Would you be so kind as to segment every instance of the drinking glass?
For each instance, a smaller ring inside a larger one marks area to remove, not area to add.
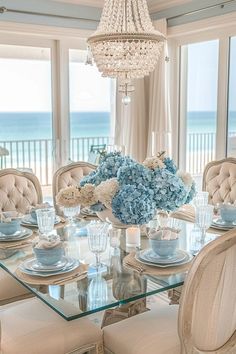
[[[109,230],[109,233],[110,245],[112,248],[116,248],[120,246],[120,239],[121,233],[121,229],[115,229],[113,228]]]
[[[79,205],[75,207],[64,207],[63,212],[65,217],[69,220],[69,224],[68,226],[74,225],[73,224],[73,219],[76,215],[80,213],[80,205]]]
[[[105,252],[107,246],[108,234],[108,230],[110,226],[108,223],[104,223],[99,221],[93,221],[87,226],[88,236],[88,243],[90,251],[95,254],[96,258],[96,264],[91,266],[96,268],[96,270],[97,270],[102,267],[101,260],[100,262],[100,257],[101,253]]]
[[[203,242],[205,241],[206,231],[211,225],[213,217],[213,212],[214,206],[212,205],[201,205],[196,208],[196,224],[199,228],[201,231],[201,242]]]
[[[193,203],[195,207],[196,208],[200,206],[204,206],[208,205],[208,201],[209,193],[205,191],[200,191],[200,193],[199,191],[193,200]]]
[[[46,208],[42,209],[37,209],[36,211],[38,227],[41,234],[44,235],[48,236],[53,230],[54,229],[55,217],[55,209],[53,208]]]

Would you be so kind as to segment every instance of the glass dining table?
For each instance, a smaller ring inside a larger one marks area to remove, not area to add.
[[[73,320],[93,313],[123,305],[140,299],[144,299],[151,295],[157,294],[182,285],[186,276],[186,272],[176,272],[176,266],[174,271],[167,276],[163,275],[144,274],[123,266],[123,259],[133,250],[126,247],[125,232],[126,231],[122,230],[120,241],[120,246],[115,248],[111,247],[109,243],[106,251],[101,256],[103,265],[101,271],[97,272],[93,269],[88,268],[88,272],[86,277],[80,280],[72,279],[69,283],[58,285],[39,285],[41,284],[33,285],[27,283],[17,276],[16,271],[20,264],[34,257],[32,246],[11,249],[8,251],[0,252],[0,264],[1,268],[26,287],[36,296],[53,310],[63,317],[67,321]],[[80,221],[73,228],[69,228],[64,224],[59,225],[55,231],[64,242],[66,254],[71,257],[76,258],[86,264],[90,264],[94,262],[94,255],[89,251],[88,240],[86,234],[86,223],[89,221]],[[179,241],[179,248],[189,252],[191,251],[191,237],[193,225],[182,220],[180,224],[181,230]],[[147,236],[141,236],[141,248],[144,249],[149,247]],[[206,242],[218,237],[220,233],[215,230],[215,233],[207,233]]]

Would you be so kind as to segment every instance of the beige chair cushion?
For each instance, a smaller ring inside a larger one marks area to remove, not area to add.
[[[209,203],[215,205],[218,203],[228,202],[233,203],[236,199],[236,159],[232,158],[228,158],[223,160],[210,162],[205,168],[203,178],[203,190],[208,191],[209,193]]]
[[[62,354],[69,353],[79,348],[89,348],[96,344],[101,343],[102,339],[101,330],[86,319],[81,319],[70,321],[65,320],[46,305],[37,299],[31,299],[4,306],[0,308],[1,331],[1,346],[2,354]],[[85,350],[81,352],[87,352]]]
[[[16,301],[17,300],[21,300],[25,298],[26,297],[33,296],[33,294],[27,289],[18,282],[10,275],[4,270],[0,268],[0,305],[3,305],[7,303]]]
[[[180,354],[180,343],[177,331],[177,326],[178,306],[170,306],[166,305],[166,306],[130,318],[124,321],[108,326],[103,329],[104,341],[104,345],[108,353],[123,354],[155,354],[159,353],[164,354]]]
[[[40,184],[36,176],[30,173],[25,172],[21,172],[17,170],[11,169],[0,170],[0,211],[17,211],[22,213],[26,213],[29,207],[37,204],[42,203],[42,193],[41,189]]]

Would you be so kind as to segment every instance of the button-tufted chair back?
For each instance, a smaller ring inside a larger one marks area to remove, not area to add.
[[[203,176],[203,190],[209,192],[209,203],[215,205],[219,203],[227,202],[234,203],[236,199],[236,158],[227,158],[225,159],[211,162],[206,165]]]
[[[17,211],[21,213],[26,213],[29,207],[38,204],[42,203],[42,192],[39,180],[34,174],[27,172],[22,172],[15,169],[4,169],[0,171],[0,211]]]
[[[78,161],[80,162],[75,162],[63,167],[59,168],[55,173],[53,177],[53,195],[54,205],[56,209],[58,209],[56,205],[56,196],[60,190],[69,186],[78,186],[79,183],[83,177],[87,175],[91,172],[95,170],[97,166],[86,162],[82,162]]]

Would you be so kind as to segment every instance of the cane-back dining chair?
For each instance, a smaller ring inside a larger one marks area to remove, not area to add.
[[[60,190],[70,186],[78,186],[82,178],[87,175],[91,172],[95,170],[98,166],[91,164],[87,162],[79,161],[80,162],[75,162],[60,168],[56,171],[53,177],[53,184],[52,188],[53,190],[53,197],[54,205],[57,210],[58,213],[61,213],[56,203],[56,196]]]
[[[19,171],[15,169],[4,169],[0,171],[0,212],[15,211],[25,214],[31,206],[42,203],[42,192],[40,183],[36,176],[32,173]],[[0,305],[13,301],[19,300],[26,297],[31,296],[28,290],[21,285],[3,270],[0,270]]]
[[[231,230],[205,246],[192,263],[184,284],[180,302],[180,306],[171,306],[163,307],[158,311],[150,311],[127,320],[104,328],[103,332],[104,336],[105,353],[120,354],[203,354],[209,353],[220,354],[231,354],[236,353],[236,287],[235,283],[236,271],[236,230]]]

